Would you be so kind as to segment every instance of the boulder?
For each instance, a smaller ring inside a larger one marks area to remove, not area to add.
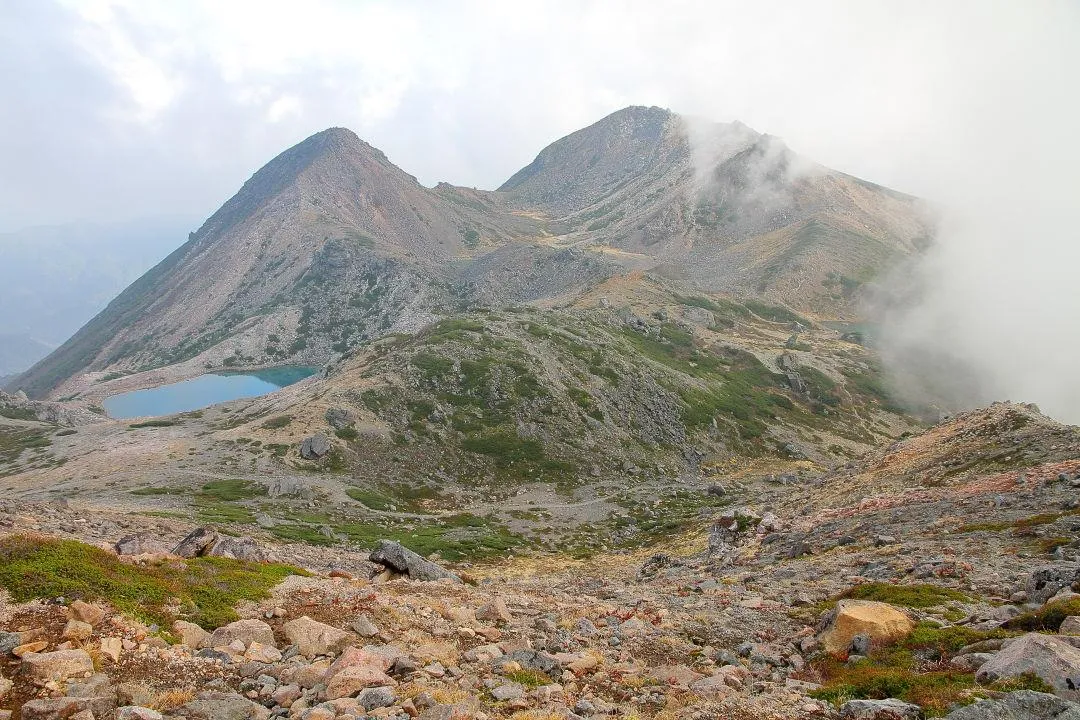
[[[93,626],[99,625],[106,616],[106,611],[98,606],[84,602],[79,599],[71,603],[70,608],[73,619],[81,621]]]
[[[1068,563],[1064,562],[1035,569],[1030,575],[1027,584],[1026,591],[1030,602],[1044,603],[1062,590],[1070,587],[1075,583],[1080,582],[1080,563]]]
[[[300,451],[301,457],[307,460],[318,460],[326,456],[329,452],[331,448],[329,439],[324,433],[318,433],[302,440]]]
[[[191,649],[197,650],[210,646],[212,635],[197,624],[181,620],[176,620],[172,626],[172,631],[181,639],[181,643]]]
[[[1080,616],[1067,616],[1059,628],[1058,633],[1064,635],[1080,635]]]
[[[11,690],[13,686],[13,682],[9,679],[0,676],[0,701],[4,701],[3,700]]]
[[[394,541],[386,540],[380,540],[375,550],[370,554],[369,559],[373,562],[381,564],[417,580],[430,580],[451,579],[457,582],[461,582],[460,578],[455,574],[424,558]]]
[[[855,636],[861,634],[867,635],[873,644],[886,644],[906,637],[914,628],[915,624],[906,614],[889,604],[873,601],[847,599],[839,601],[836,608],[827,618],[824,630],[818,637],[824,650],[832,654],[841,654],[847,652]]]
[[[149,708],[138,706],[125,706],[118,709],[116,713],[116,720],[163,720],[163,715],[159,712]]]
[[[249,537],[234,537],[222,536],[203,554],[207,556],[220,557],[253,562],[264,562],[268,559],[266,554],[256,541]]]
[[[124,536],[114,544],[114,549],[118,555],[168,554],[170,550],[168,545],[164,543],[158,535],[148,532],[141,532]]]
[[[336,430],[341,430],[354,425],[357,419],[355,414],[351,411],[347,409],[339,407],[331,407],[326,410],[324,416],[330,426]]]
[[[512,621],[512,617],[504,601],[499,598],[497,598],[492,601],[481,606],[476,612],[476,618],[481,621],[495,623],[510,624]]]
[[[320,655],[326,655],[332,653],[339,653],[351,644],[356,638],[352,634],[329,625],[314,620],[306,616],[285,623],[282,629],[289,642],[297,646],[300,654],[310,658]]]
[[[845,720],[920,720],[923,716],[921,708],[917,705],[910,704],[894,698],[876,700],[868,700],[860,699],[847,701],[839,710],[839,717]]]
[[[236,693],[211,691],[201,693],[194,699],[182,707],[185,715],[193,720],[264,720],[270,716],[270,712],[265,708],[251,701]]]
[[[84,650],[61,650],[47,653],[32,653],[25,656],[22,661],[22,671],[29,680],[35,684],[42,685],[50,681],[61,682],[73,677],[80,677],[94,672],[94,666],[91,656]]]
[[[1080,701],[1080,650],[1058,637],[1033,633],[1028,633],[1007,645],[979,669],[975,677],[982,684],[1033,673],[1054,689],[1054,693],[1069,700]]]
[[[211,528],[205,527],[198,527],[181,540],[179,544],[172,550],[173,554],[186,558],[192,558],[205,555],[219,539],[218,533]]]
[[[22,720],[54,720],[73,719],[84,713],[89,712],[91,717],[105,718],[115,708],[115,699],[110,697],[59,697],[30,700],[23,704],[20,710]]]
[[[393,686],[398,683],[376,666],[362,664],[348,666],[333,674],[328,674],[324,694],[327,700],[331,700],[355,695],[363,689],[374,687]]]
[[[273,646],[275,642],[272,628],[265,622],[255,619],[248,619],[234,622],[219,628],[214,631],[210,639],[209,646],[215,648],[227,646],[238,640],[246,647],[253,642],[257,642],[267,645]]]
[[[1080,720],[1080,705],[1049,694],[1025,690],[1010,692],[999,698],[979,700],[973,704],[955,710],[946,716],[946,720]]]

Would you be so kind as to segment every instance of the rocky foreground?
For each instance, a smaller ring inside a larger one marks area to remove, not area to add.
[[[638,552],[574,560],[557,554],[525,555],[482,565],[450,565],[387,542],[371,551],[267,544],[162,518],[140,518],[61,504],[0,504],[0,582],[10,594],[0,607],[0,707],[12,718],[422,718],[426,720],[517,718],[862,718],[884,720],[942,715],[958,720],[1080,719],[1080,502],[1080,431],[1053,423],[1028,406],[1002,404],[954,419],[809,482],[763,477],[762,491],[744,479],[711,489],[733,501],[693,534]]]

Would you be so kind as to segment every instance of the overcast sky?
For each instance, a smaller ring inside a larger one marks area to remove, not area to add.
[[[494,188],[553,140],[627,104],[653,104],[722,121],[736,119],[776,136],[815,160],[881,183],[938,199],[957,174],[951,165],[994,148],[1002,131],[1018,136],[1075,132],[1080,6],[1076,1],[876,2],[551,2],[166,2],[146,0],[2,0],[0,12],[0,230],[81,219],[113,220],[163,213],[207,216],[274,154],[322,128],[337,125],[351,128],[420,180]]]

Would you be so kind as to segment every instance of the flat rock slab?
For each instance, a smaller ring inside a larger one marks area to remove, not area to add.
[[[394,541],[386,540],[380,540],[378,546],[371,554],[369,559],[373,562],[384,565],[400,573],[407,574],[410,578],[418,580],[429,580],[451,579],[457,582],[462,582],[459,576],[424,558]]]
[[[1080,720],[1080,705],[1047,693],[1041,693],[1028,690],[1022,690],[1009,693],[1002,698],[980,700],[971,705],[955,710],[947,716],[945,720]]]
[[[1028,633],[1007,645],[980,668],[975,677],[979,682],[986,683],[1033,673],[1054,689],[1056,695],[1074,701],[1080,701],[1080,650],[1058,637],[1033,633]]]

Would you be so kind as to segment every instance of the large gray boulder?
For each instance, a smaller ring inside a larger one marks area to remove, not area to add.
[[[1031,673],[1037,676],[1051,687],[1057,696],[1080,702],[1080,650],[1058,637],[1033,633],[1028,633],[1007,645],[979,669],[975,678],[981,683],[987,683]]]
[[[141,532],[125,536],[119,539],[114,547],[118,555],[132,555],[168,553],[170,549],[157,535],[149,532]]]
[[[254,562],[263,562],[268,559],[262,548],[251,537],[235,537],[221,536],[209,549],[205,554],[208,556],[221,557]]]
[[[270,712],[265,708],[236,693],[210,691],[201,693],[194,699],[184,705],[182,709],[187,717],[196,720],[263,720],[270,717]]]
[[[946,716],[946,720],[1080,720],[1080,705],[1052,695],[1028,690],[1010,692],[1001,698],[980,700],[973,704],[955,710]]]
[[[173,550],[173,554],[186,558],[193,558],[206,554],[218,540],[219,534],[210,527],[198,527],[181,540]]]
[[[846,702],[839,710],[839,716],[844,720],[919,720],[923,717],[922,709],[917,705],[910,704],[894,698],[874,700],[857,699]]]
[[[339,407],[332,407],[327,409],[324,416],[328,423],[336,430],[341,430],[354,425],[356,421],[356,417],[354,413],[347,409]]]
[[[326,456],[330,450],[330,442],[328,437],[322,433],[318,433],[303,440],[301,445],[300,452],[302,458],[309,460],[317,460]]]
[[[451,579],[457,582],[461,582],[460,577],[436,564],[425,559],[416,553],[406,548],[397,542],[388,540],[380,540],[378,545],[368,558],[372,561],[388,567],[399,573],[407,574],[410,578],[420,580],[430,580]]]
[[[1030,574],[1026,589],[1029,602],[1044,603],[1062,590],[1070,587],[1075,583],[1080,583],[1080,563],[1068,563],[1064,562],[1036,569]]]

